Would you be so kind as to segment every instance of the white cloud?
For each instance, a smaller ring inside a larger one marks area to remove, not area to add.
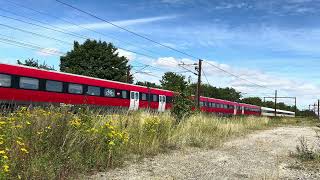
[[[175,15],[169,15],[165,16],[161,16],[142,18],[135,19],[116,21],[111,22],[119,26],[128,26],[142,24],[150,23],[160,21],[177,18],[179,16]],[[106,29],[115,28],[114,26],[108,23],[104,22],[96,22],[98,23],[79,24],[79,26],[69,25],[70,24],[55,25],[63,29],[67,29],[69,31],[82,31],[83,29],[84,28],[96,30],[101,29]]]
[[[58,50],[60,49],[54,48],[44,48],[38,51],[37,52],[38,55],[43,56],[50,56],[63,55],[63,53]]]
[[[234,67],[229,65],[207,60],[203,64],[203,69],[210,84],[214,86],[221,87],[232,87],[243,93],[249,93],[245,96],[257,96],[261,97],[266,96],[273,96],[274,90],[278,89],[279,96],[293,96],[297,97],[299,108],[306,108],[308,104],[313,102],[312,98],[320,94],[320,87],[310,82],[292,79],[285,77],[274,75],[270,73],[260,71],[256,69],[250,69]],[[177,65],[182,62],[187,64],[194,63],[198,62],[188,59],[177,59],[173,57],[163,57],[158,59],[154,61],[150,64],[159,68],[163,68],[169,71],[182,71],[184,70]],[[242,78],[249,81],[242,80],[238,78],[233,77],[210,65],[206,62],[208,62],[233,74],[238,75]],[[293,105],[294,101],[289,99],[290,100],[279,100]],[[145,79],[145,74],[138,77],[147,80],[150,78]],[[203,83],[207,83],[206,78],[204,77],[202,78]],[[260,87],[254,84],[260,85],[265,87]],[[195,66],[190,66],[189,69],[191,69]],[[154,82],[156,82],[155,78],[152,78]]]
[[[129,60],[134,60],[136,58],[136,54],[135,54],[131,52],[120,49],[117,50],[117,51],[121,57],[122,56],[129,58],[127,59]]]

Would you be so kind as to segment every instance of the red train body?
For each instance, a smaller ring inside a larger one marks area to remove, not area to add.
[[[120,107],[135,110],[141,108],[149,108],[160,111],[160,112],[172,108],[172,98],[175,93],[171,91],[135,85],[112,81],[89,77],[65,73],[53,71],[44,70],[28,67],[16,65],[0,64],[0,101],[4,102],[33,103],[48,103],[81,104],[101,106]],[[205,112],[232,115],[261,115],[261,107],[213,98],[200,97],[201,110]]]

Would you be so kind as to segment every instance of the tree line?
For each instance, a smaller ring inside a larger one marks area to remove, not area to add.
[[[66,55],[60,57],[60,71],[70,73],[82,75],[104,79],[130,83],[134,83],[133,76],[129,71],[133,68],[128,64],[129,60],[127,57],[119,55],[118,50],[113,44],[102,41],[90,40],[88,39],[82,44],[76,41],[74,42],[73,49],[65,54]],[[172,72],[166,72],[158,84],[146,81],[139,81],[134,84],[138,85],[171,90],[177,92],[182,96],[188,97],[196,93],[197,84],[191,82],[183,75]],[[200,93],[202,96],[227,100],[232,101],[245,103],[260,106],[274,108],[274,102],[270,101],[263,102],[261,98],[257,97],[247,97],[243,98],[240,92],[231,87],[221,88],[215,87],[208,84],[202,84]],[[50,66],[45,63],[41,64],[36,59],[28,59],[23,62],[18,59],[17,64],[50,70],[55,70],[55,68]],[[286,105],[284,102],[277,103],[277,108],[282,110],[295,111],[295,106]],[[187,104],[188,106],[192,104],[191,102],[183,101],[180,105],[180,109],[187,108],[183,106]]]

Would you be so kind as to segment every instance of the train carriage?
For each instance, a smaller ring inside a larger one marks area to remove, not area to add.
[[[61,103],[78,105],[79,104],[84,104],[101,106],[122,107],[132,110],[136,110],[140,108],[150,108],[161,112],[167,109],[171,108],[173,92],[165,90],[145,87],[141,86],[106,80],[61,72],[45,70],[35,68],[16,65],[0,64],[0,101],[5,102],[12,102],[24,104],[28,103],[32,103],[36,104],[41,103],[49,103],[54,104]]]

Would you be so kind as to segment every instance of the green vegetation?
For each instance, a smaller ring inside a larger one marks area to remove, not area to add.
[[[278,119],[272,120],[262,117],[243,117],[225,118],[202,114],[194,114],[178,123],[169,113],[155,114],[144,112],[131,112],[121,115],[101,112],[81,108],[71,111],[69,107],[53,108],[36,108],[29,110],[25,108],[21,108],[15,112],[0,115],[0,179],[61,179],[75,176],[80,173],[88,173],[94,171],[104,171],[109,168],[120,166],[124,160],[136,157],[142,158],[146,156],[155,155],[173,148],[180,148],[190,146],[209,148],[218,146],[228,138],[245,134],[251,131],[281,124],[282,121],[286,123],[298,123],[294,120],[284,120]]]
[[[316,141],[315,145],[311,146],[310,143],[307,138],[303,137],[300,137],[299,140],[299,145],[297,145],[296,150],[296,152],[291,153],[291,156],[300,160],[301,164],[295,166],[301,169],[302,168],[319,171],[320,165],[320,137],[318,133],[317,134],[317,143]]]
[[[27,66],[33,67],[41,69],[50,70],[55,70],[55,69],[52,65],[52,67],[47,64],[44,61],[43,64],[39,64],[39,61],[32,58],[30,59],[24,60],[24,62],[22,62],[19,60],[17,60],[17,64]]]
[[[133,76],[129,73],[129,78],[127,73],[131,68],[128,64],[128,58],[119,55],[118,49],[111,43],[87,39],[83,44],[79,44],[79,42],[75,41],[73,49],[64,56],[60,57],[60,70],[63,72],[78,74],[93,77],[124,82],[133,83]]]

